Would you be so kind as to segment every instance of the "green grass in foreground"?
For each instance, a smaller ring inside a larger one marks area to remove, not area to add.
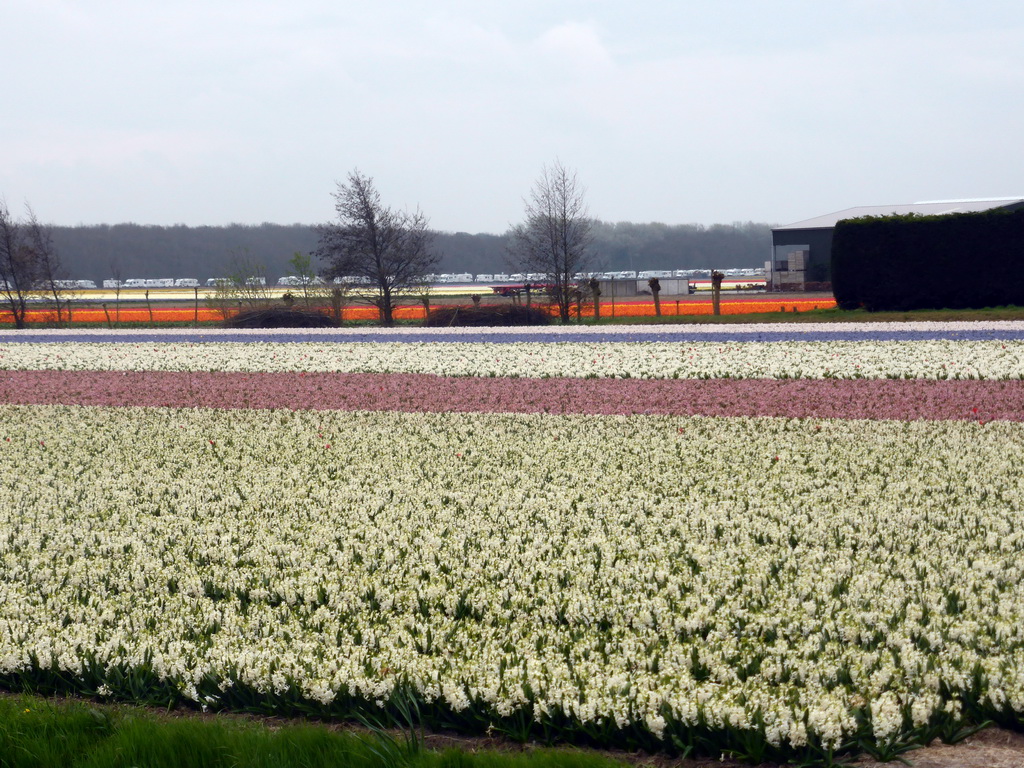
[[[423,747],[421,741],[410,733],[340,731],[321,724],[286,724],[220,716],[167,716],[138,708],[106,706],[84,701],[56,701],[23,695],[0,697],[0,768],[220,768],[300,767],[413,768],[622,768],[623,764],[600,755],[564,749],[541,749],[518,752],[446,750],[440,753]]]

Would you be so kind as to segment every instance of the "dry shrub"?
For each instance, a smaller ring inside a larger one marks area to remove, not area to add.
[[[551,320],[550,313],[543,308],[535,306],[528,307],[520,305],[511,304],[507,305],[464,306],[445,306],[432,309],[423,324],[429,327],[460,327],[499,326],[529,326],[550,324]]]
[[[222,327],[231,328],[313,328],[336,327],[340,324],[332,317],[322,312],[275,307],[244,312],[229,317],[222,323]]]

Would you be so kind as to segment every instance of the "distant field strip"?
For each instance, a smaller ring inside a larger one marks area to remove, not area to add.
[[[773,323],[707,324],[590,325],[450,328],[446,327],[354,327],[315,329],[234,329],[212,328],[192,329],[179,327],[135,329],[26,329],[15,332],[0,332],[0,343],[56,343],[60,342],[138,344],[153,342],[206,343],[222,342],[265,343],[450,343],[486,342],[496,344],[537,342],[542,343],[584,342],[684,342],[739,343],[791,341],[848,341],[869,342],[892,341],[1024,341],[1024,321],[972,321],[968,322]]]
[[[206,306],[169,308],[158,304],[150,309],[138,306],[118,308],[108,305],[106,310],[92,306],[72,308],[72,322],[84,323],[155,322],[221,322],[224,318],[223,312]],[[783,299],[744,298],[725,298],[721,301],[720,312],[727,315],[790,311],[802,311],[833,308],[837,305],[832,298],[787,298]],[[602,303],[602,317],[652,317],[657,314],[652,300],[627,300]],[[711,301],[692,300],[688,299],[677,302],[665,300],[662,304],[662,315],[667,316],[714,315]],[[373,321],[379,318],[377,307],[362,305],[346,305],[342,311],[342,320],[347,321]],[[395,308],[394,316],[396,320],[422,320],[426,313],[422,304],[400,305]],[[54,310],[30,309],[25,317],[29,323],[54,322],[58,316]],[[0,310],[0,324],[13,324],[13,317],[9,311]],[[585,317],[594,317],[593,307],[587,307],[580,314]],[[182,294],[185,304],[192,295]],[[330,306],[323,306],[322,310],[330,314]],[[552,313],[557,315],[557,310],[551,309]]]

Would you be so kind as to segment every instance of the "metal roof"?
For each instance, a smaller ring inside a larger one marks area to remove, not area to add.
[[[906,204],[854,207],[786,225],[773,228],[773,231],[784,230],[819,229],[833,228],[839,220],[868,216],[879,216],[907,214],[914,213],[924,215],[939,215],[957,213],[978,212],[1005,207],[1016,204],[1024,204],[1024,196],[1020,197],[929,201]]]

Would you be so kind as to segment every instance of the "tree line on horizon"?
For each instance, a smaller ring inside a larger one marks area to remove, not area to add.
[[[228,274],[233,263],[241,259],[262,265],[271,281],[293,272],[289,264],[295,253],[312,254],[318,249],[318,234],[314,225],[278,224],[207,226],[123,224],[48,227],[68,278],[93,280],[138,278],[185,277],[203,280]],[[771,249],[771,224],[750,222],[714,225],[645,223],[593,221],[592,264],[596,271],[762,267]],[[432,246],[440,257],[435,269],[439,273],[489,274],[516,271],[508,256],[509,234],[433,232]]]

